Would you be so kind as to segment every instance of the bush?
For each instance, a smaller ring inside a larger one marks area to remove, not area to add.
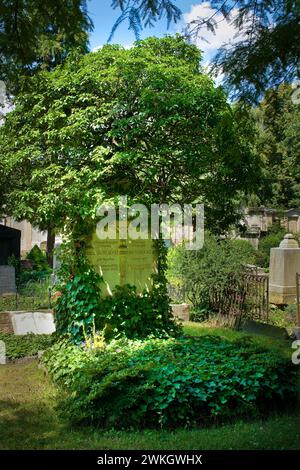
[[[228,284],[234,277],[238,278],[243,269],[245,264],[253,264],[255,257],[255,251],[249,242],[242,240],[220,240],[214,236],[206,233],[204,247],[200,250],[186,250],[184,244],[171,248],[168,255],[168,262],[169,260],[167,275],[169,282],[174,284],[174,280],[179,280],[185,292],[188,299],[192,304],[195,310],[209,313],[210,309],[210,297],[213,289],[218,291],[221,294]]]
[[[269,268],[270,258],[270,250],[274,247],[278,247],[283,238],[285,233],[284,229],[280,228],[276,231],[275,226],[266,236],[262,238],[259,242],[258,250],[256,254],[256,263],[260,266],[265,268]]]
[[[246,415],[251,416],[265,415],[268,410],[284,405],[296,397],[297,390],[296,377],[296,368],[289,359],[280,357],[279,353],[254,346],[249,340],[230,342],[217,337],[209,336],[200,338],[160,339],[149,339],[145,341],[114,340],[103,349],[94,350],[73,346],[67,343],[55,344],[43,357],[43,361],[54,381],[59,384],[63,393],[60,406],[63,414],[75,423],[92,423],[106,427],[124,428],[131,427],[167,427],[208,424],[217,420],[231,419]]]
[[[15,359],[24,357],[29,356],[36,356],[39,350],[44,350],[51,346],[54,342],[55,335],[40,335],[28,334],[23,336],[0,332],[0,341],[4,341],[6,348],[6,355],[8,359]]]
[[[293,329],[297,323],[297,309],[296,304],[291,304],[286,306],[283,310],[273,305],[269,313],[268,322],[276,326],[283,328],[289,328]]]
[[[162,294],[159,290],[155,288],[150,292],[145,291],[142,295],[137,295],[135,286],[126,285],[121,287],[117,286],[114,292],[114,295],[101,300],[99,312],[95,319],[96,326],[98,330],[106,329],[112,336],[119,337],[124,335],[128,338],[133,339],[138,339],[145,338],[151,335],[158,337],[165,337],[169,335],[175,335],[180,331],[178,326],[176,325],[170,309],[168,296]]]
[[[51,270],[47,262],[47,259],[45,254],[36,244],[30,251],[27,255],[26,259],[32,260],[33,264],[33,270],[36,271],[41,272],[45,271],[47,272],[51,271]]]

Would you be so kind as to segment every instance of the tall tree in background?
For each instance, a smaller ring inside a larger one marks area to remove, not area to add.
[[[270,90],[258,108],[254,109],[253,113],[258,123],[258,142],[260,153],[264,161],[265,173],[265,181],[259,192],[261,203],[269,204],[276,208],[288,209],[295,207],[300,207],[300,103],[294,99],[294,90],[289,84],[283,84],[274,90]]]
[[[33,73],[42,68],[49,69],[62,62],[70,50],[76,48],[85,53],[88,48],[88,34],[92,27],[92,23],[88,15],[85,0],[0,0],[0,80],[4,80],[8,88],[14,92],[21,76]]]

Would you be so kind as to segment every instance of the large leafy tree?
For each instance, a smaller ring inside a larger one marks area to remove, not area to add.
[[[74,231],[78,225],[89,227],[95,215],[95,208],[101,200],[125,194],[133,200],[148,204],[169,202],[190,203],[194,201],[206,203],[207,220],[219,230],[224,230],[235,218],[234,208],[239,194],[245,188],[251,191],[259,171],[259,162],[253,150],[254,133],[250,125],[246,130],[237,120],[221,88],[217,88],[199,66],[200,54],[197,48],[186,43],[182,37],[159,39],[152,38],[137,43],[129,50],[116,46],[104,46],[100,51],[82,56],[73,55],[61,66],[52,71],[43,71],[30,79],[25,91],[17,96],[15,109],[6,116],[5,123],[0,130],[0,150],[8,177],[13,181],[13,190],[9,193],[8,210],[17,218],[25,218],[42,228],[61,229],[68,226]]]

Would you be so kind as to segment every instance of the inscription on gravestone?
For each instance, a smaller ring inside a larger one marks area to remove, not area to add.
[[[152,274],[156,272],[157,266],[157,258],[152,239],[136,239],[138,240],[129,239],[125,240],[115,239],[100,240],[95,232],[92,237],[86,251],[87,256],[98,273],[103,276],[104,284],[102,288],[103,295],[111,295],[114,288],[118,285],[130,284],[136,286],[137,293],[152,289]]]
[[[16,293],[15,268],[11,266],[1,265],[0,268],[0,295],[7,294],[12,294]]]

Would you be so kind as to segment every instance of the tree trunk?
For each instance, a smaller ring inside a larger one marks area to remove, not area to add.
[[[47,261],[50,267],[53,268],[53,253],[55,245],[55,234],[54,230],[50,225],[47,230],[47,247],[46,249]]]

